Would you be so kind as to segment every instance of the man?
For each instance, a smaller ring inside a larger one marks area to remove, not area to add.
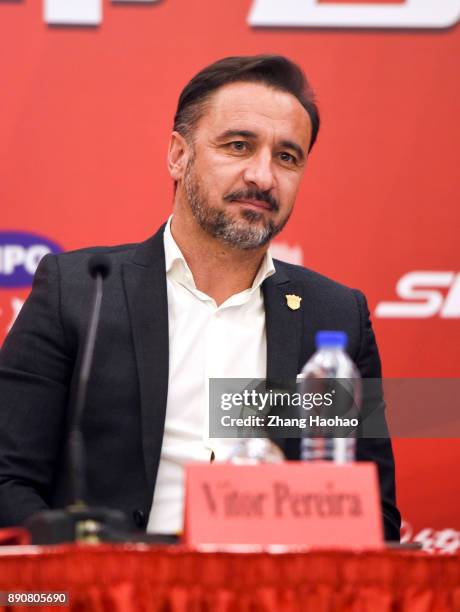
[[[314,351],[314,333],[320,329],[343,329],[349,334],[349,351],[364,377],[380,377],[380,363],[364,296],[308,270],[272,260],[268,250],[269,241],[281,231],[290,216],[309,153],[318,133],[319,119],[313,95],[299,67],[280,56],[228,57],[202,70],[187,84],[180,97],[168,154],[169,171],[175,183],[173,215],[164,228],[144,243],[101,249],[111,261],[112,271],[106,283],[100,326],[83,422],[87,459],[87,503],[123,509],[139,528],[171,534],[182,529],[183,491],[183,466],[185,462],[225,458],[226,446],[208,438],[206,428],[206,381],[211,377],[252,377],[291,382]],[[37,270],[33,290],[4,345],[0,359],[0,524],[19,524],[39,509],[64,506],[68,500],[65,464],[65,433],[69,418],[69,405],[81,359],[92,288],[87,272],[88,260],[97,249],[88,249],[44,258]],[[358,459],[376,461],[379,470],[384,526],[387,539],[399,539],[399,514],[395,506],[394,466],[390,440],[358,440]],[[299,458],[299,439],[283,443],[285,455],[291,459]],[[302,298],[300,309],[289,308],[286,298],[290,293]]]

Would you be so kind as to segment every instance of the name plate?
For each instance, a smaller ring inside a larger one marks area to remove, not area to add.
[[[186,466],[185,541],[189,546],[215,545],[219,546],[236,545],[286,545],[316,548],[367,548],[378,549],[383,547],[383,531],[376,468],[373,463],[359,463],[340,465],[327,462],[286,462],[278,464],[264,464],[252,466],[225,464],[190,464]]]

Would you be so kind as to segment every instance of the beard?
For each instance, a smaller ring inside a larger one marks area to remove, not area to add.
[[[266,244],[283,229],[289,218],[290,213],[277,224],[266,218],[264,213],[249,209],[240,210],[240,218],[236,218],[226,210],[215,209],[209,203],[209,199],[194,170],[194,156],[192,156],[187,165],[184,178],[184,189],[193,215],[200,226],[206,232],[226,245],[243,250],[249,250],[259,248]],[[267,193],[256,189],[235,191],[223,197],[224,202],[229,202],[246,199],[262,201],[270,205],[270,210],[277,212],[280,206],[274,197]]]

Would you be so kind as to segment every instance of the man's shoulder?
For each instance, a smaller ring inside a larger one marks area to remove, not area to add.
[[[124,263],[132,260],[139,245],[137,242],[130,244],[125,244],[109,246],[92,246],[64,252],[54,255],[49,255],[44,258],[40,264],[38,273],[45,269],[57,270],[62,278],[72,283],[78,283],[78,279],[86,277],[88,270],[88,265],[93,255],[104,255],[110,262],[112,272],[112,276],[122,269]],[[53,264],[52,259],[56,262]]]
[[[307,289],[328,296],[347,296],[356,298],[362,295],[360,291],[346,285],[308,268],[298,265],[285,262],[280,260],[273,259],[276,271],[286,277],[289,281],[301,283]]]
[[[136,263],[147,266],[149,262],[163,255],[163,245],[162,234],[160,231],[155,234],[144,241],[106,246],[91,246],[63,252],[55,255],[58,268],[62,270],[76,270],[82,267],[86,269],[88,263],[92,256],[97,255],[103,255],[109,259],[113,270],[122,267],[124,263]]]
[[[57,255],[56,259],[58,266],[65,269],[78,267],[82,265],[86,266],[88,262],[93,255],[100,254],[109,258],[113,268],[120,267],[125,263],[133,263],[141,265],[149,265],[154,261],[158,261],[164,258],[163,237],[164,225],[162,225],[155,234],[140,242],[129,243],[110,246],[93,246],[64,252]]]
[[[124,244],[107,246],[91,246],[68,251],[66,251],[57,255],[58,259],[63,262],[67,262],[82,260],[86,259],[92,255],[97,254],[103,254],[115,258],[129,258],[129,255],[133,253],[137,249],[141,243],[128,243]]]

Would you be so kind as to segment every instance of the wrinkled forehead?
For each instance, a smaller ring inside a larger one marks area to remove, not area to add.
[[[206,104],[205,110],[197,126],[196,136],[215,137],[226,131],[233,130],[249,130],[256,133],[261,139],[268,138],[284,140],[289,139],[297,141],[302,148],[307,152],[311,137],[312,127],[310,118],[307,112],[294,95],[263,84],[255,83],[238,82],[225,85],[212,94]]]

